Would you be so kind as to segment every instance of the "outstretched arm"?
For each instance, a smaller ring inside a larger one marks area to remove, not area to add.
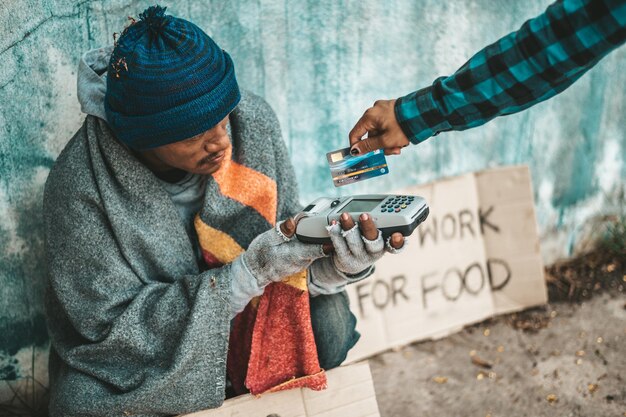
[[[464,130],[481,125],[498,116],[518,112],[562,92],[607,54],[626,41],[626,0],[563,0],[553,4],[541,15],[524,23],[520,29],[504,37],[480,51],[451,76],[437,78],[430,86],[393,101],[381,101],[368,110],[350,133],[350,143],[361,152],[384,147],[394,154],[410,142],[417,144],[438,133],[453,130]],[[359,140],[368,131],[371,142]]]

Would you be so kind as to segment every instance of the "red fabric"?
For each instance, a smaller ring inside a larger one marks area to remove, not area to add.
[[[234,391],[238,395],[249,392],[245,385],[245,381],[248,370],[248,365],[252,343],[252,338],[254,325],[257,315],[257,310],[251,301],[240,314],[238,314],[234,319],[229,341],[229,348],[227,360],[227,372]]]
[[[218,260],[213,254],[208,251],[203,249],[202,252],[203,258],[205,262],[206,266],[207,269],[211,269],[216,268],[223,266],[223,263]]]
[[[319,365],[316,346],[311,325],[309,298],[309,293],[286,283],[273,283],[268,285],[262,295],[248,304],[242,312],[234,318],[230,336],[227,363],[227,372],[235,393],[239,395],[249,392],[256,395],[269,392],[306,387],[316,390],[326,389],[326,375]],[[208,250],[203,250],[203,257],[209,269],[224,265]]]
[[[305,386],[315,390],[320,390],[326,388],[326,378],[319,364],[315,342],[311,325],[309,299],[309,293],[284,283],[273,283],[268,286],[260,299],[252,334],[250,355],[245,383],[252,394],[259,394],[276,389],[287,389]]]
[[[239,395],[248,391],[256,395],[269,391],[303,387],[319,390],[326,388],[326,376],[320,368],[311,324],[308,292],[285,283],[273,283],[268,285],[260,298],[252,300],[244,310],[234,319],[229,342],[229,351],[227,361],[227,371],[235,392]],[[229,148],[225,161],[220,169],[213,175],[223,195],[254,209],[262,217],[273,225],[276,217],[277,197],[277,186],[273,179],[231,160],[231,149]],[[226,231],[215,229],[197,217],[196,229],[203,252],[203,257],[209,269],[218,267],[233,261],[244,249],[229,238]]]

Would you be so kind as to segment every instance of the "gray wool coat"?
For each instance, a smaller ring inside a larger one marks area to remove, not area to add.
[[[50,361],[50,416],[157,416],[178,414],[219,406],[224,398],[226,363],[230,319],[231,265],[200,272],[192,245],[173,203],[152,173],[115,139],[104,120],[88,115],[84,124],[60,155],[47,180],[44,197],[44,209],[49,282],[46,300],[47,320],[52,343]],[[281,196],[278,216],[287,216],[298,206],[296,186],[275,116],[267,104],[256,96],[245,94],[231,117],[233,143],[245,141],[247,132],[261,132],[268,144],[258,149],[260,159],[277,167],[276,178]]]

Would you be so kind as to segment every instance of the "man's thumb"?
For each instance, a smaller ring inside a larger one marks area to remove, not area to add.
[[[280,224],[280,228],[282,233],[288,238],[291,238],[295,233],[296,229],[296,225],[295,221],[291,218],[290,218]]]
[[[362,140],[358,142],[352,146],[350,151],[351,155],[361,155],[379,149],[383,148],[383,140],[382,136],[372,136],[374,137],[369,137]]]

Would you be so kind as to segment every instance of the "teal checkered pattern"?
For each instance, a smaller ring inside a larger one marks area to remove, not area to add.
[[[405,134],[415,144],[441,132],[453,130],[463,130],[481,125],[498,116],[515,113],[556,95],[566,89],[609,52],[626,42],[626,0],[562,0],[553,4],[541,15],[528,21],[516,32],[511,33],[477,53],[453,75],[436,79],[432,85],[397,100],[395,108],[397,118]]]

